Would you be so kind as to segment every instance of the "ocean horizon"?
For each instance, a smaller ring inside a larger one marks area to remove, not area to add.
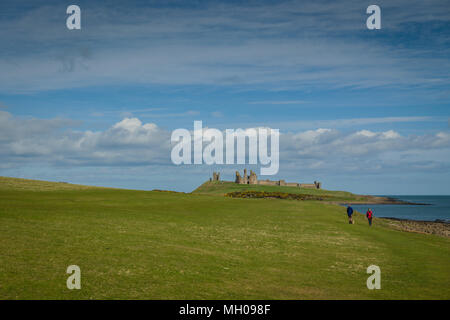
[[[407,204],[403,205],[395,204],[372,204],[368,205],[366,204],[362,205],[358,204],[352,205],[353,208],[364,215],[368,208],[371,208],[375,217],[393,218],[415,220],[432,221],[439,220],[443,220],[450,223],[450,195],[381,195],[381,196],[393,198],[412,203],[411,205]]]

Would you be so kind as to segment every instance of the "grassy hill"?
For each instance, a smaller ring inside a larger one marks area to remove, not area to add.
[[[381,199],[381,197],[377,197],[362,195],[358,195],[344,191],[333,191],[321,189],[313,189],[283,186],[250,185],[241,184],[225,181],[217,181],[211,182],[209,181],[204,183],[192,192],[195,194],[224,195],[231,192],[248,191],[279,192],[294,194],[300,194],[320,196],[325,196],[328,201],[337,202],[350,202],[354,203],[367,202],[372,202],[377,199]]]
[[[450,240],[444,237],[404,232],[392,229],[381,219],[375,219],[373,228],[369,228],[363,216],[357,213],[355,225],[348,225],[344,208],[323,202],[268,199],[232,199],[222,195],[241,187],[233,184],[206,184],[191,194],[99,188],[7,178],[0,178],[0,299],[277,299],[450,299]],[[80,266],[82,277],[82,289],[70,291],[66,287],[66,267],[73,264]],[[368,290],[366,286],[366,268],[373,263],[381,268],[381,290]],[[328,191],[308,190],[305,192],[324,192]]]
[[[100,188],[98,187],[87,186],[81,185],[71,184],[64,182],[52,182],[36,180],[24,179],[5,177],[0,177],[0,191],[16,190],[19,191],[51,191],[74,190],[84,190],[96,188]]]

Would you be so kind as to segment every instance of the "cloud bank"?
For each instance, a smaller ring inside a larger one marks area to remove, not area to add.
[[[134,167],[141,166],[174,168],[170,159],[171,147],[170,138],[171,132],[153,123],[143,123],[137,118],[125,118],[103,131],[76,131],[77,122],[61,119],[25,119],[13,116],[8,112],[0,111],[0,146],[1,168],[8,168],[45,165],[57,167],[82,167],[87,166],[110,167]],[[280,133],[280,168],[287,171],[299,168],[315,172],[350,172],[368,173],[392,171],[398,172],[411,171],[448,170],[449,166],[447,159],[450,155],[450,132],[419,135],[402,135],[394,130],[378,132],[367,130],[349,132],[326,128],[319,129],[296,132]]]

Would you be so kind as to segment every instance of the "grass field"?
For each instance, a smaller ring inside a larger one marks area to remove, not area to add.
[[[0,299],[366,299],[450,299],[450,239],[438,236],[410,233],[390,229],[382,219],[375,219],[373,228],[369,228],[363,216],[356,214],[356,225],[348,225],[344,208],[323,202],[270,199],[232,199],[222,195],[242,186],[226,184],[205,185],[191,194],[98,188],[0,177]],[[66,268],[73,264],[81,267],[82,290],[67,290],[66,285]],[[366,286],[366,268],[373,263],[381,268],[381,290],[368,290]],[[350,197],[349,193],[335,193],[336,197]],[[333,193],[329,191],[307,190],[313,192]]]

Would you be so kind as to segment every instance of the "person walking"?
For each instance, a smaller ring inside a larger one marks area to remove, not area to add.
[[[353,214],[353,209],[349,204],[347,207],[347,213],[349,221],[349,224],[353,224],[353,220],[352,216]]]
[[[367,212],[366,211],[366,216],[368,220],[369,226],[373,225],[372,224],[373,213],[371,209],[369,208]]]

